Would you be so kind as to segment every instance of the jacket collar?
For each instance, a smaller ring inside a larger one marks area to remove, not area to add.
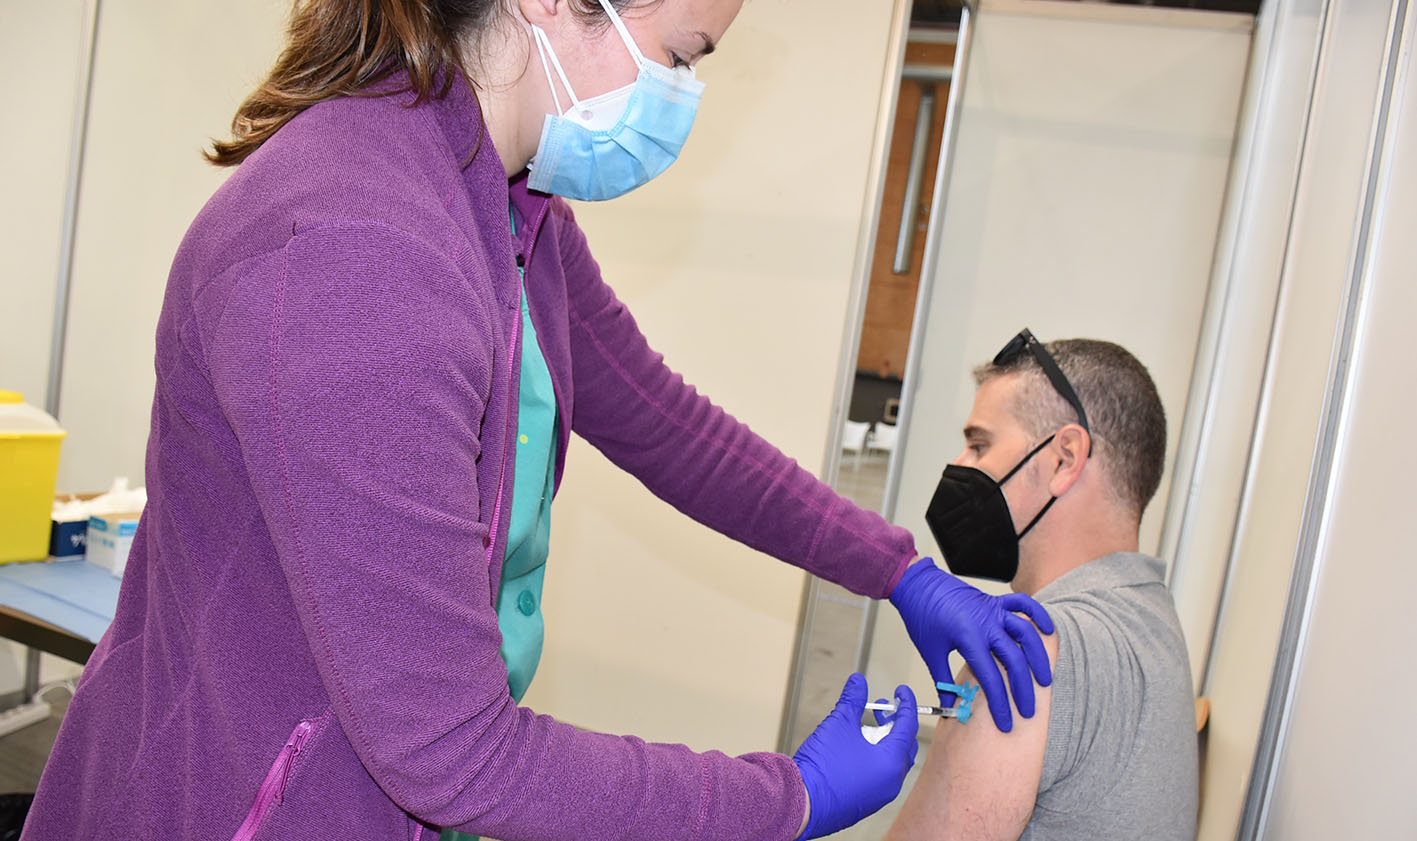
[[[475,198],[505,196],[505,201],[498,202],[499,214],[505,215],[506,201],[513,203],[525,225],[517,230],[528,265],[538,234],[546,217],[551,198],[546,194],[529,190],[526,186],[527,174],[525,170],[507,179],[502,162],[485,127],[476,91],[464,78],[451,85],[446,95],[429,103],[435,120],[464,175],[464,179]]]

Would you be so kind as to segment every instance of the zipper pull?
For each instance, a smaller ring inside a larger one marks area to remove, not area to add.
[[[299,755],[314,726],[308,721],[301,721],[283,748],[281,761],[283,765],[281,780],[276,792],[276,800],[278,804],[283,804],[283,798],[291,768],[295,757]]]

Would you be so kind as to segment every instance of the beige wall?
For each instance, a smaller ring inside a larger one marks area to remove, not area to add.
[[[575,207],[606,277],[630,306],[651,342],[684,377],[815,473],[825,444],[892,12],[890,0],[813,0],[808,14],[800,1],[749,0],[718,52],[700,66],[707,89],[693,135],[680,161],[654,183],[616,202]],[[553,515],[552,552],[544,597],[549,633],[543,665],[525,703],[580,725],[735,752],[773,748],[787,682],[803,574],[716,535],[674,512],[577,440]]]
[[[0,113],[5,114],[5,130],[0,132],[0,158],[3,168],[4,200],[0,200],[0,388],[24,392],[27,402],[42,407],[46,404],[53,313],[60,258],[62,221],[84,26],[82,0],[50,0],[46,2],[9,2],[0,9],[0,55],[11,81],[0,92]],[[18,688],[22,682],[24,648],[6,641],[0,643],[0,695]],[[43,679],[55,679],[73,670],[47,657]]]
[[[3,163],[4,201],[0,201],[0,388],[24,392],[29,403],[45,406],[53,314],[76,92],[83,37],[84,0],[54,0],[40,3],[11,2],[0,9],[0,58],[11,81],[0,94],[6,129],[0,133],[0,159]]]
[[[269,67],[278,49],[288,3],[283,0],[257,0],[235,3],[218,0],[104,0],[100,17],[75,252],[59,418],[69,433],[61,457],[60,488],[77,491],[106,488],[116,474],[141,481],[153,390],[153,337],[168,270],[179,241],[195,214],[228,173],[204,162],[199,153],[211,137],[224,136],[236,107]]]

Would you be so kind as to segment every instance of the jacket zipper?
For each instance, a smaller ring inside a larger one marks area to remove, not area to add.
[[[313,721],[303,720],[297,726],[281,750],[258,790],[255,801],[245,820],[233,837],[231,841],[251,841],[263,822],[272,806],[282,804],[288,778],[294,759],[301,751],[314,729]]]
[[[504,494],[506,466],[509,446],[516,434],[509,419],[504,435],[503,457],[499,473],[498,484],[486,553],[486,562],[490,572],[492,566]],[[516,351],[520,339],[521,323],[520,296],[526,294],[519,284],[519,297],[508,354],[508,384],[516,373],[513,368]],[[519,269],[524,266],[524,257],[518,252],[517,259]]]

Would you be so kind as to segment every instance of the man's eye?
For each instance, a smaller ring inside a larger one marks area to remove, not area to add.
[[[671,69],[689,65],[689,63],[671,51],[669,54]]]

